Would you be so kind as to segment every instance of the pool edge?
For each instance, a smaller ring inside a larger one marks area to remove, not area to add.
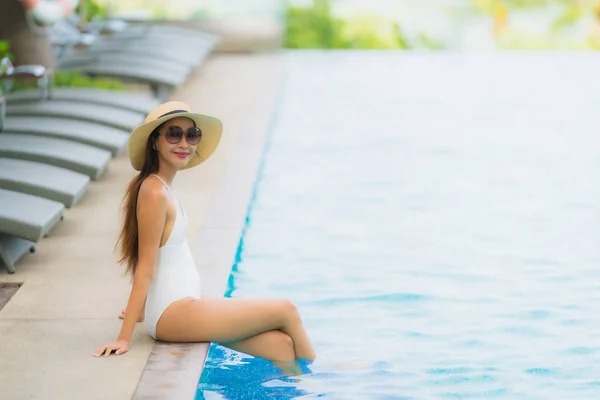
[[[220,183],[211,201],[211,205],[192,247],[192,253],[201,277],[203,288],[203,296],[222,297],[226,291],[241,239],[259,175],[268,137],[283,83],[285,56],[281,55],[277,74],[269,75],[269,82],[263,108],[253,116],[257,123],[251,133],[238,138],[233,154],[228,161]],[[184,343],[178,344],[155,342],[131,399],[195,399],[198,385],[208,355],[209,343]]]

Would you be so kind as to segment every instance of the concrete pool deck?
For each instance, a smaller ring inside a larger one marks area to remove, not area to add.
[[[0,270],[0,282],[23,282],[22,286],[0,312],[0,398],[13,400],[26,399],[193,399],[208,346],[204,344],[159,344],[148,337],[140,323],[134,335],[131,350],[123,356],[100,359],[91,356],[97,347],[116,338],[121,325],[117,315],[126,304],[131,283],[116,263],[116,256],[113,250],[120,223],[119,209],[125,187],[134,174],[126,156],[122,155],[111,161],[106,175],[90,185],[89,191],[80,204],[65,212],[65,219],[37,247],[38,252],[20,261],[13,276]],[[222,296],[235,254],[283,71],[283,57],[277,53],[244,55],[213,55],[171,98],[188,102],[194,110],[217,116],[224,121],[224,135],[219,150],[202,167],[179,173],[174,185],[180,194],[188,215],[188,238],[203,281],[203,292],[209,296]]]

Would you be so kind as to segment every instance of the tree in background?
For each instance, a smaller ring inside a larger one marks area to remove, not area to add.
[[[372,13],[359,15],[351,18],[342,19],[334,15],[330,0],[313,0],[310,6],[289,6],[286,10],[286,28],[284,42],[285,48],[302,49],[409,49],[419,47],[423,48],[438,49],[443,46],[424,33],[418,34],[414,40],[409,40],[398,22]]]

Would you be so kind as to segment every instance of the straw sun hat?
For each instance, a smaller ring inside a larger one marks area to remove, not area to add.
[[[202,137],[198,145],[196,152],[192,157],[187,165],[181,169],[191,168],[198,165],[206,160],[216,149],[221,138],[223,127],[222,123],[218,118],[191,112],[189,106],[183,102],[175,101],[169,101],[158,106],[151,111],[145,119],[143,124],[134,129],[130,135],[128,144],[130,161],[134,169],[140,171],[144,163],[145,154],[147,142],[150,135],[159,125],[171,119],[182,117],[191,118],[202,132]]]

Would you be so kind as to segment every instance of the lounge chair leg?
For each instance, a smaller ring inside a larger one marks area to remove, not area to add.
[[[54,71],[50,71],[48,75],[48,80],[47,97],[48,99],[52,99],[53,95],[53,91],[55,84],[55,76]]]
[[[40,93],[40,98],[42,101],[47,100],[48,95],[47,94],[47,85],[46,80],[45,78],[41,78],[37,83],[38,89]]]
[[[159,98],[159,89],[160,89],[159,85],[155,84],[153,84],[149,86],[151,86],[151,90],[153,95],[155,98]]]
[[[170,93],[170,88],[166,85],[165,85],[156,84],[152,85],[152,90],[154,97],[162,101],[168,98],[168,97]]]
[[[6,104],[4,96],[0,93],[0,132],[2,132],[4,128],[4,125],[6,117]]]
[[[0,234],[0,265],[4,265],[9,274],[13,274],[16,270],[15,265],[18,260],[28,252],[31,253],[35,252],[35,246],[33,242],[7,235]]]
[[[16,270],[14,265],[12,263],[8,262],[4,262],[6,269],[9,274],[14,274]]]

